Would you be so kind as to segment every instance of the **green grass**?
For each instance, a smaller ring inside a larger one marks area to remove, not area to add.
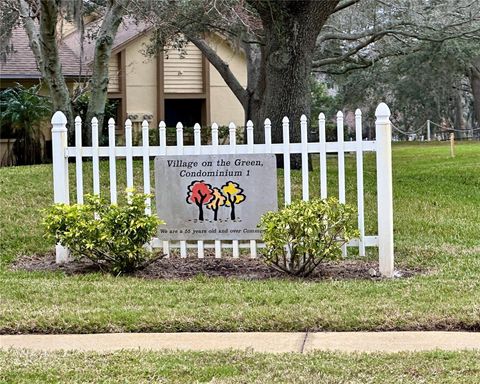
[[[0,353],[0,381],[7,383],[190,383],[345,383],[477,383],[480,375],[480,352],[424,352],[420,353],[372,354],[314,353],[303,355],[294,353],[282,354],[263,354],[246,351],[208,352],[152,352],[124,351],[106,354],[62,352],[52,353],[43,353],[11,350]]]
[[[198,277],[187,281],[149,281],[127,277],[115,278],[99,274],[80,276],[66,276],[60,273],[10,272],[7,264],[19,255],[47,251],[53,247],[42,238],[41,210],[52,202],[52,178],[50,165],[0,169],[0,257],[4,264],[0,271],[0,332],[59,332],[162,331],[285,331],[318,330],[455,329],[480,330],[480,143],[465,143],[457,146],[457,157],[450,159],[448,145],[434,143],[422,145],[395,145],[393,150],[396,260],[397,265],[427,269],[430,273],[407,279],[372,281],[324,281],[318,282],[282,279],[262,281]],[[375,227],[375,156],[367,155],[366,162],[367,234],[373,234]],[[350,176],[347,180],[347,201],[355,202],[355,179]],[[318,193],[318,171],[313,171],[311,179],[311,195]],[[300,173],[293,172],[294,196],[300,196]],[[335,193],[336,178],[334,168],[329,175],[329,192]],[[355,158],[347,157],[347,176],[354,175]],[[141,163],[136,163],[136,180],[141,181]],[[109,163],[101,162],[102,172],[107,175]],[[91,180],[89,164],[85,164],[86,180]],[[375,258],[375,250],[370,250],[369,258]],[[335,165],[335,157],[328,161]]]

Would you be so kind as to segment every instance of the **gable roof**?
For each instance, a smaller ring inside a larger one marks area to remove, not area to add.
[[[43,77],[37,67],[35,58],[30,46],[28,37],[23,27],[17,27],[12,32],[11,43],[13,47],[13,52],[7,55],[6,61],[0,61],[0,78],[7,79],[35,79]],[[59,42],[59,54],[62,67],[62,72],[66,78],[78,77],[80,74],[80,61],[78,56],[63,42]],[[87,75],[85,65],[82,72]]]
[[[115,53],[122,49],[126,45],[143,35],[152,28],[143,22],[135,22],[131,17],[125,17],[124,19],[118,28],[112,48],[112,52]],[[96,31],[100,28],[102,19],[97,19],[85,25],[85,36],[83,44],[83,57],[85,63],[90,63],[93,59],[95,47],[95,39],[88,36],[95,36]],[[80,47],[80,32],[76,29],[62,40],[79,58],[81,54]]]

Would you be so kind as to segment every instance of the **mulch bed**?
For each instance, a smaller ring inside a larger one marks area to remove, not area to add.
[[[236,259],[229,257],[218,259],[208,254],[203,260],[193,256],[187,258],[171,257],[158,260],[142,270],[135,272],[132,276],[148,279],[186,279],[201,275],[211,277],[222,277],[252,280],[258,280],[276,278],[287,278],[289,277],[264,264],[261,260],[244,257]],[[344,260],[337,262],[323,262],[316,271],[306,279],[311,280],[339,280],[352,279],[379,280],[378,263],[364,260]],[[87,260],[73,261],[63,264],[56,264],[54,252],[19,257],[10,267],[14,270],[39,271],[58,271],[70,275],[84,274],[100,271],[99,267]],[[404,268],[396,272],[396,277],[406,278],[423,272],[422,271]],[[377,275],[372,276],[373,269]]]

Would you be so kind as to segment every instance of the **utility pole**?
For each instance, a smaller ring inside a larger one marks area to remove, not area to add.
[[[431,141],[431,132],[430,121],[428,118],[427,123],[427,141]]]

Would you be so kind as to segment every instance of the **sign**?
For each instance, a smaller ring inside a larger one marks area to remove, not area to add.
[[[157,215],[167,223],[159,228],[159,239],[164,240],[252,240],[261,238],[261,232],[257,226],[262,215],[268,211],[277,210],[277,187],[275,154],[244,154],[242,155],[229,155],[159,156],[155,158],[155,175]]]

